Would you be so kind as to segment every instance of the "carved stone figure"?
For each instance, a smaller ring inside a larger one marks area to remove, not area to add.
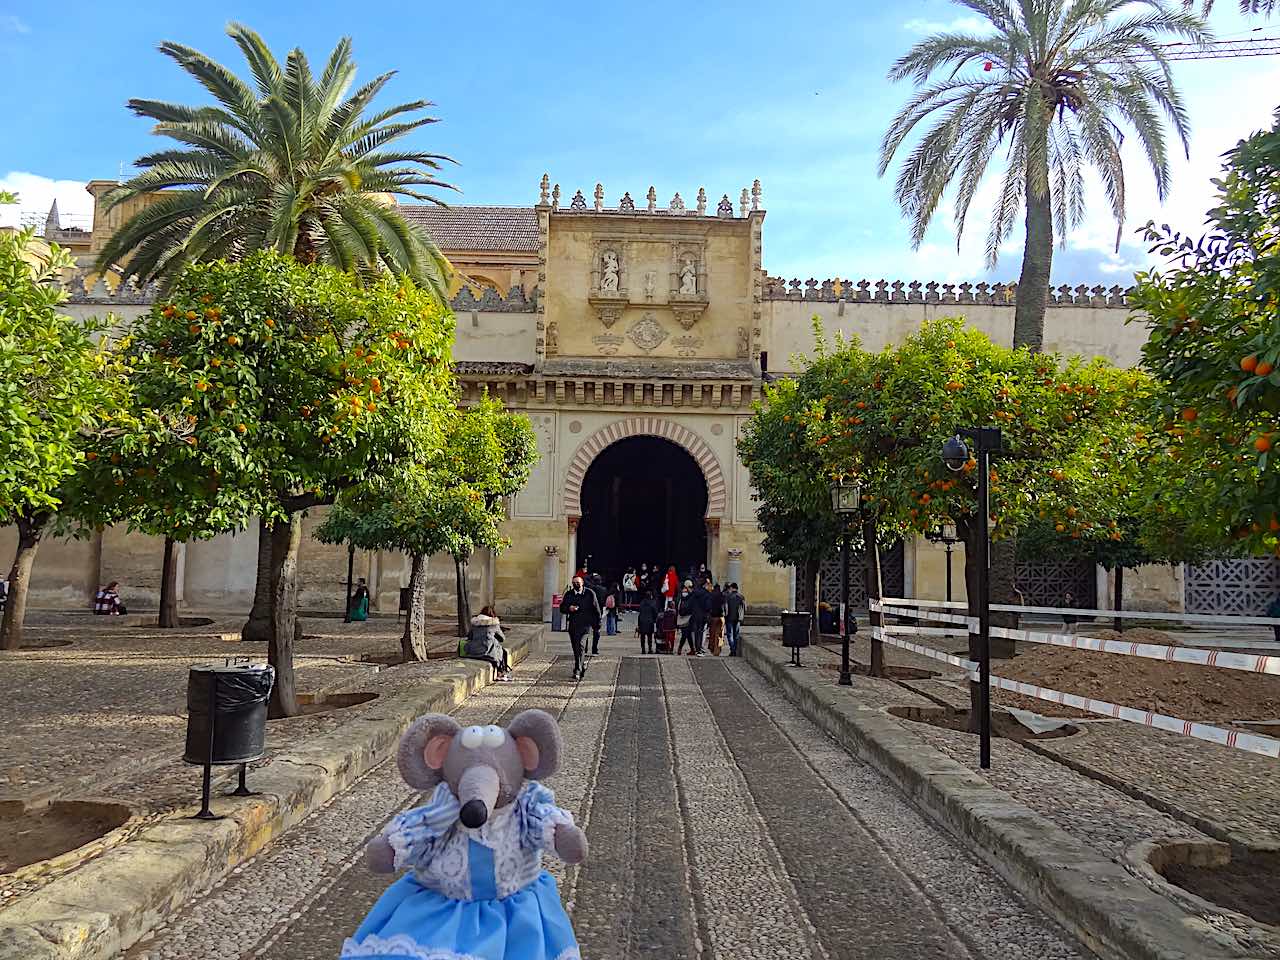
[[[697,293],[697,269],[695,259],[690,255],[684,255],[679,275],[680,279],[679,293],[692,295]]]
[[[617,292],[619,288],[619,282],[620,270],[617,252],[607,249],[602,256],[602,270],[600,284],[600,290],[608,292]]]
[[[740,325],[737,329],[737,345],[736,356],[740,359],[746,359],[749,355],[748,349],[749,343],[747,329]]]
[[[552,321],[547,325],[545,333],[545,350],[547,356],[553,356],[558,354],[558,329],[556,321]]]
[[[652,300],[654,295],[656,282],[656,276],[653,271],[645,272],[644,281],[644,292],[646,300]]]

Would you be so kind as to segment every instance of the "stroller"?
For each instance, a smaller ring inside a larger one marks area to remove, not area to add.
[[[675,649],[678,618],[673,602],[668,600],[666,608],[659,617],[655,639],[656,643],[656,648],[659,653],[672,654]]]

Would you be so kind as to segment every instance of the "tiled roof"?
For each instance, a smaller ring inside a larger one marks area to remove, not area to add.
[[[467,250],[534,252],[538,251],[538,221],[534,208],[505,206],[452,206],[447,208],[424,204],[400,205],[399,209],[408,221],[422,227],[444,252]]]

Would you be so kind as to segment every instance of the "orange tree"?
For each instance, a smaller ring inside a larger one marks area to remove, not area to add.
[[[1222,552],[1280,553],[1280,410],[1280,110],[1272,128],[1242,141],[1230,152],[1218,191],[1218,203],[1209,213],[1210,235],[1196,241],[1152,224],[1146,230],[1154,251],[1173,258],[1168,269],[1141,273],[1130,300],[1150,330],[1143,356],[1145,366],[1165,385],[1167,397],[1154,412],[1153,428],[1164,437],[1169,456],[1181,466],[1184,490],[1165,492],[1158,502],[1172,529],[1187,531],[1193,538],[1218,542]]]
[[[526,483],[538,457],[535,435],[527,417],[505,412],[500,401],[486,397],[474,406],[457,412],[449,421],[444,446],[422,463],[400,464],[391,476],[381,476],[344,492],[314,535],[324,543],[348,543],[365,550],[399,550],[411,556],[410,605],[402,638],[402,655],[405,660],[426,660],[425,603],[427,557],[447,552],[455,564],[460,631],[464,632],[470,618],[466,587],[466,560],[475,549],[503,550],[510,544],[499,529],[505,517],[505,498],[515,495]]]
[[[1138,426],[1151,392],[1150,378],[1136,371],[1003,347],[954,318],[929,322],[900,345],[871,356],[851,346],[823,353],[804,375],[810,400],[803,416],[810,441],[823,451],[824,473],[861,479],[866,514],[876,525],[876,535],[915,536],[951,519],[966,543],[966,579],[971,610],[976,614],[976,543],[984,528],[975,494],[974,459],[956,474],[943,465],[940,454],[944,440],[965,427],[996,425],[1002,429],[1004,451],[992,466],[990,527],[993,540],[1008,538],[1028,524],[1042,519],[1071,540],[1121,539],[1122,500],[1115,480],[1145,433]]]
[[[254,602],[265,608],[270,661],[278,668],[271,709],[275,716],[297,712],[291,656],[296,626],[296,574],[302,510],[331,501],[340,490],[392,468],[397,461],[419,461],[441,445],[442,423],[454,407],[450,357],[453,317],[408,280],[383,277],[366,280],[324,265],[305,265],[273,253],[261,253],[235,263],[217,262],[188,266],[165,299],[138,321],[125,345],[142,426],[113,440],[98,453],[98,489],[119,492],[112,509],[142,530],[178,539],[207,536],[246,525],[254,515],[261,517],[259,579],[268,582]]]
[[[801,389],[802,380],[787,378],[770,384],[738,441],[738,452],[748,470],[757,504],[756,521],[763,535],[762,548],[772,564],[793,566],[798,570],[800,604],[811,613],[811,634],[818,636],[818,571],[821,563],[846,530],[832,510],[828,476],[824,471],[820,449],[811,441],[803,422],[809,400]]]

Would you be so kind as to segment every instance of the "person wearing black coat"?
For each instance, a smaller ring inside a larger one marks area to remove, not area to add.
[[[694,646],[695,656],[703,656],[703,645],[704,635],[711,615],[712,597],[710,592],[704,583],[696,583],[690,596],[691,628]]]
[[[594,591],[586,589],[582,577],[574,576],[570,590],[566,592],[561,601],[560,611],[567,619],[567,629],[569,633],[575,662],[574,679],[579,680],[585,675],[584,652],[585,636],[590,629],[598,631],[601,617],[601,607]]]
[[[590,582],[586,584],[588,590],[596,595],[597,609],[602,612],[605,608],[605,601],[607,590],[600,574],[591,574]],[[591,652],[593,656],[599,653],[599,645],[601,621],[601,615],[597,615],[596,621],[592,627],[592,647]]]
[[[658,616],[658,609],[652,591],[646,591],[638,607],[637,633],[641,640],[642,653],[655,653],[654,637]]]

